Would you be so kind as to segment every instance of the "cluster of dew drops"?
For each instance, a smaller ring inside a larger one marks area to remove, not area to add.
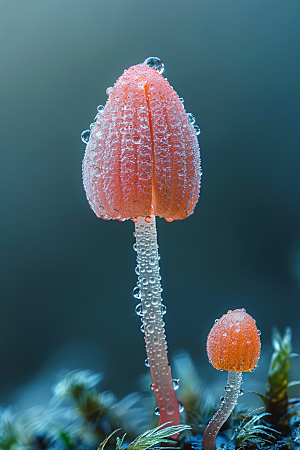
[[[97,113],[95,117],[93,122],[88,130],[84,130],[81,134],[81,140],[86,144],[88,144],[90,138],[91,132],[97,121],[100,116],[103,115],[104,107],[102,104],[97,107]],[[156,70],[161,75],[164,71],[164,63],[160,58],[156,57],[148,57],[144,62],[150,67]],[[194,115],[191,113],[187,113],[188,120],[197,137],[201,132],[200,128],[195,123],[196,120]],[[106,94],[109,95],[113,91],[113,87],[108,87],[106,90]],[[184,103],[184,99],[180,98],[180,102]]]
[[[141,332],[145,334],[145,327],[143,319],[144,314],[142,304],[141,302],[136,305],[135,310],[136,314],[141,318],[142,324],[140,328]],[[140,281],[138,281],[132,292],[133,297],[139,301],[141,301],[141,296]],[[179,379],[172,379],[172,385],[175,392],[179,387]],[[159,261],[161,256],[157,253],[157,257],[153,256],[150,259],[150,266],[155,265],[155,260]],[[145,271],[145,268],[140,268],[138,263],[135,269],[136,275],[140,276],[140,271]],[[161,313],[162,315],[166,314],[167,309],[165,305],[161,303]],[[181,402],[178,402],[179,408],[180,413],[184,411],[184,408]],[[146,358],[145,365],[148,369],[150,367],[149,358]],[[158,407],[155,407],[154,413],[159,416],[160,412]],[[136,242],[133,246],[133,251],[138,251]],[[157,293],[161,293],[163,290],[161,285]],[[159,282],[161,279],[161,275],[157,275],[156,277]],[[151,267],[148,267],[147,272],[152,271]],[[133,232],[133,236],[136,237],[136,232]],[[146,300],[146,306],[150,306],[150,301],[148,305]],[[152,383],[149,388],[153,390]],[[145,220],[148,224],[150,221]],[[165,344],[165,348],[167,348],[167,344]],[[146,225],[146,229],[149,227]],[[162,302],[162,298],[160,301]],[[164,321],[163,324],[164,327]]]

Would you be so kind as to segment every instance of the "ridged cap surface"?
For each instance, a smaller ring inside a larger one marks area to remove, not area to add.
[[[128,68],[116,82],[104,108],[92,130],[83,161],[83,178],[86,194],[92,209],[98,217],[106,219],[124,219],[149,216],[153,213],[168,220],[183,219],[192,213],[198,200],[201,175],[199,145],[193,126],[189,122],[184,107],[178,96],[166,79],[154,69],[144,63]]]
[[[237,309],[233,311],[230,310],[217,321],[209,333],[207,341],[207,352],[209,360],[216,369],[221,370],[227,370],[240,372],[251,371],[255,368],[260,354],[260,346],[261,348],[259,333],[254,320],[250,315],[246,313],[245,309]]]

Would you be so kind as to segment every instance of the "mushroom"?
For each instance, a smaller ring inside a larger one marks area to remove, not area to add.
[[[203,435],[202,448],[205,450],[216,450],[215,439],[220,429],[230,415],[237,403],[239,395],[241,394],[242,372],[248,372],[253,371],[257,364],[260,353],[260,332],[257,328],[254,319],[247,313],[245,309],[237,309],[233,311],[230,310],[218,320],[217,319],[208,336],[207,343],[207,352],[209,360],[216,369],[221,370],[228,370],[228,378],[225,395],[221,400],[221,406],[210,421]]]
[[[192,214],[199,196],[201,172],[199,147],[197,137],[200,132],[191,113],[187,114],[182,101],[162,74],[164,66],[160,58],[150,57],[141,64],[131,67],[122,74],[113,87],[107,89],[108,99],[106,105],[98,107],[98,113],[95,123],[91,125],[91,131],[87,130],[82,133],[82,138],[87,145],[83,163],[83,181],[87,197],[92,209],[99,218],[123,220],[132,219],[135,223],[135,231],[136,243],[138,284],[133,293],[140,302],[135,309],[142,319],[142,330],[145,334],[147,358],[145,363],[150,369],[152,380],[152,386],[158,405],[156,413],[160,415],[159,425],[170,422],[174,425],[179,424],[179,404],[173,387],[171,371],[168,360],[163,318],[165,310],[161,297],[161,278],[159,274],[159,260],[155,216],[164,217],[166,221],[170,222],[176,219],[183,219]]]

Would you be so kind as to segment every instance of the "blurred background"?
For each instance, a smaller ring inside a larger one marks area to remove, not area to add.
[[[184,100],[187,112],[193,112],[201,129],[200,141],[203,173],[201,197],[194,214],[186,220],[170,223],[157,219],[165,303],[167,307],[166,330],[170,355],[180,347],[188,350],[204,376],[210,380],[218,374],[208,364],[205,348],[206,337],[215,320],[229,309],[244,307],[255,318],[262,333],[263,353],[268,351],[272,326],[277,325],[282,332],[287,324],[294,328],[294,351],[300,351],[300,184],[299,121],[300,117],[299,0],[150,0],[0,0],[1,134],[0,194],[1,198],[0,404],[4,405],[17,400],[21,387],[26,385],[28,403],[42,403],[46,390],[33,393],[35,380],[46,380],[62,369],[87,368],[106,374],[101,386],[123,396],[137,388],[137,377],[147,371],[144,365],[145,353],[139,318],[133,313],[137,301],[131,296],[135,281],[134,223],[98,220],[90,209],[82,185],[80,168],[85,148],[79,135],[94,119],[97,105],[106,102],[106,88],[112,85],[125,69],[151,56],[159,56],[165,63],[165,76]]]

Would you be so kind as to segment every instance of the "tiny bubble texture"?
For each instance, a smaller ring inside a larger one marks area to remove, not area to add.
[[[259,334],[254,320],[250,315],[246,313],[245,309],[236,309],[225,314],[215,323],[208,336],[207,343],[207,352],[209,360],[216,369],[221,370],[226,370],[239,372],[252,371],[256,366],[260,353],[260,347],[261,347]]]
[[[201,172],[199,146],[197,137],[189,121],[183,105],[175,91],[159,72],[145,62],[125,70],[113,87],[109,89],[109,95],[101,119],[97,121],[91,130],[83,162],[83,184],[91,207],[97,216],[107,219],[128,219],[138,217],[150,217],[152,213],[170,220],[183,219],[192,214],[199,196]]]

